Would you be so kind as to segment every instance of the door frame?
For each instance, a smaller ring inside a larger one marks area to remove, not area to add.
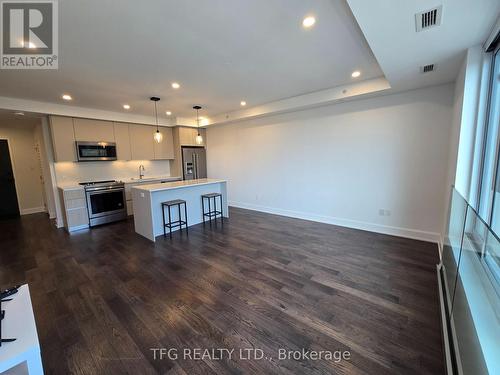
[[[18,209],[19,211],[19,215],[22,216],[22,210],[20,204],[19,187],[18,189],[17,174],[14,159],[11,144],[11,140],[8,138],[10,137],[0,136],[0,140],[6,140],[9,152],[11,166],[14,176],[14,183],[16,192]]]

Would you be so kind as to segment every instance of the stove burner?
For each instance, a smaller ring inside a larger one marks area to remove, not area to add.
[[[114,183],[117,181],[115,180],[105,180],[101,181],[95,181],[83,182],[79,183],[79,185],[86,186],[91,186],[99,184],[103,184]]]

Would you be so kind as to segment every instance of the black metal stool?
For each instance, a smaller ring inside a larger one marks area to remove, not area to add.
[[[172,228],[180,227],[180,231],[182,231],[182,225],[185,225],[186,232],[188,235],[187,214],[187,210],[186,201],[179,199],[163,202],[162,203],[162,212],[163,224],[164,238],[166,235],[166,229],[164,228],[169,228],[169,233],[171,239],[172,237]],[[169,209],[173,206],[177,206],[179,219],[175,221],[172,221],[171,214],[171,210]],[[168,210],[168,223],[165,222],[165,214],[164,210],[166,206]],[[181,219],[181,205],[184,205],[184,220]]]
[[[215,219],[215,223],[217,223],[217,217],[219,216],[221,217],[221,221],[223,224],[222,193],[209,193],[202,195],[202,207],[203,219],[203,223],[205,223],[205,217],[208,217],[211,224],[213,218]],[[220,199],[220,210],[221,211],[217,210],[216,200],[218,196]],[[208,201],[208,212],[205,212],[205,199],[209,200]],[[213,200],[213,210],[211,204]]]

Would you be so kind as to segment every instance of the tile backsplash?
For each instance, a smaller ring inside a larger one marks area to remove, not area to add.
[[[166,160],[146,161],[134,160],[132,161],[119,161],[87,162],[73,163],[75,162],[60,162],[55,164],[56,179],[58,184],[65,184],[84,181],[88,181],[112,179],[128,179],[132,177],[138,178],[139,174],[138,168],[141,164],[145,167],[144,177],[170,176],[170,162]]]

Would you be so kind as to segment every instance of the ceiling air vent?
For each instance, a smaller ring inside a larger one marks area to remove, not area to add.
[[[427,11],[420,12],[415,15],[416,27],[416,31],[418,32],[437,26],[441,25],[442,6],[440,6]]]
[[[422,66],[420,69],[421,73],[426,73],[433,72],[435,69],[435,64],[427,64],[429,65]]]

